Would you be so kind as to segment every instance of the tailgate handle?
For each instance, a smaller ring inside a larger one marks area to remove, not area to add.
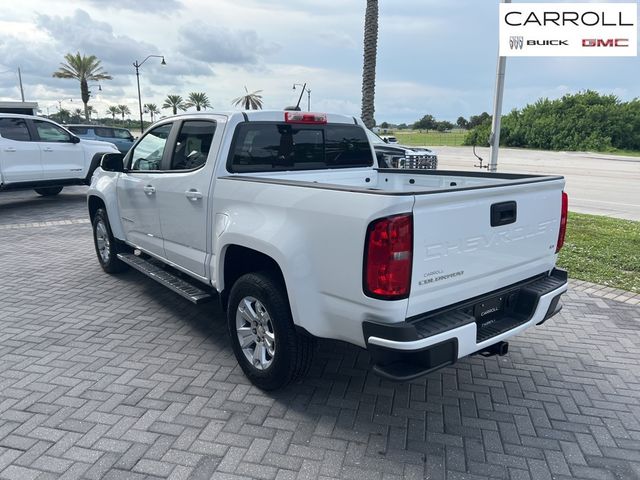
[[[491,206],[491,226],[494,227],[510,224],[516,222],[517,216],[517,205],[515,201],[507,201],[509,202],[496,203]]]

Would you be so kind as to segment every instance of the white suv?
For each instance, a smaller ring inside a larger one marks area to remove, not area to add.
[[[38,194],[46,196],[59,194],[65,185],[89,184],[94,170],[98,165],[103,154],[119,152],[112,143],[98,141],[82,140],[56,123],[41,117],[15,114],[0,114],[0,190],[19,189],[34,189]]]

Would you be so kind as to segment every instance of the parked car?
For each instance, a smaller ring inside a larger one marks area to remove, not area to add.
[[[96,169],[103,154],[118,152],[117,148],[111,143],[81,139],[53,121],[36,116],[15,114],[0,114],[0,190],[17,189],[34,189],[38,194],[46,196],[59,194],[65,185],[89,184],[94,170]]]
[[[88,206],[98,261],[105,272],[116,273],[131,266],[195,303],[218,298],[225,312],[233,351],[246,376],[261,389],[276,389],[303,375],[311,365],[315,337],[343,340],[369,350],[375,373],[400,382],[414,379],[475,353],[505,355],[508,338],[549,319],[561,309],[560,298],[567,288],[567,273],[554,267],[564,240],[568,206],[563,177],[473,172],[380,170],[363,123],[349,116],[291,111],[251,111],[225,114],[207,113],[178,115],[160,121],[139,138],[127,155],[105,155],[88,191]]]
[[[372,131],[368,129],[367,134],[375,150],[379,166],[382,168],[421,169],[437,169],[438,163],[437,153],[426,147],[413,147],[387,143],[382,138]]]
[[[87,139],[105,141],[112,143],[116,146],[121,153],[126,153],[130,149],[134,142],[134,138],[130,131],[124,128],[96,125],[67,125],[66,127],[78,137]]]

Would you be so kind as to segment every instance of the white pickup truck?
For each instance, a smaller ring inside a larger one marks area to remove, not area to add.
[[[0,114],[0,190],[21,189],[33,189],[39,194],[45,196],[57,195],[67,185],[89,184],[91,177],[103,154],[118,151],[114,144],[100,141],[82,140],[58,124],[42,117],[14,114]]]
[[[262,389],[276,389],[303,375],[311,363],[315,337],[342,340],[369,350],[374,371],[387,378],[406,382],[472,354],[505,354],[508,338],[545,321],[560,310],[560,297],[567,289],[567,273],[554,267],[564,237],[568,209],[563,177],[419,170],[377,169],[374,152],[361,121],[349,116],[286,111],[186,114],[159,121],[137,141],[127,155],[105,154],[88,191],[88,203],[98,261],[109,274],[133,267],[196,303],[218,297],[227,313],[228,328],[234,353],[247,377]]]

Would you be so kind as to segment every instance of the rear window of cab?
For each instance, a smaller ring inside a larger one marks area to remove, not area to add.
[[[247,122],[237,125],[226,169],[233,173],[240,173],[337,168],[369,167],[373,165],[373,155],[364,129],[358,125],[330,124],[316,125],[294,124],[271,122]]]

